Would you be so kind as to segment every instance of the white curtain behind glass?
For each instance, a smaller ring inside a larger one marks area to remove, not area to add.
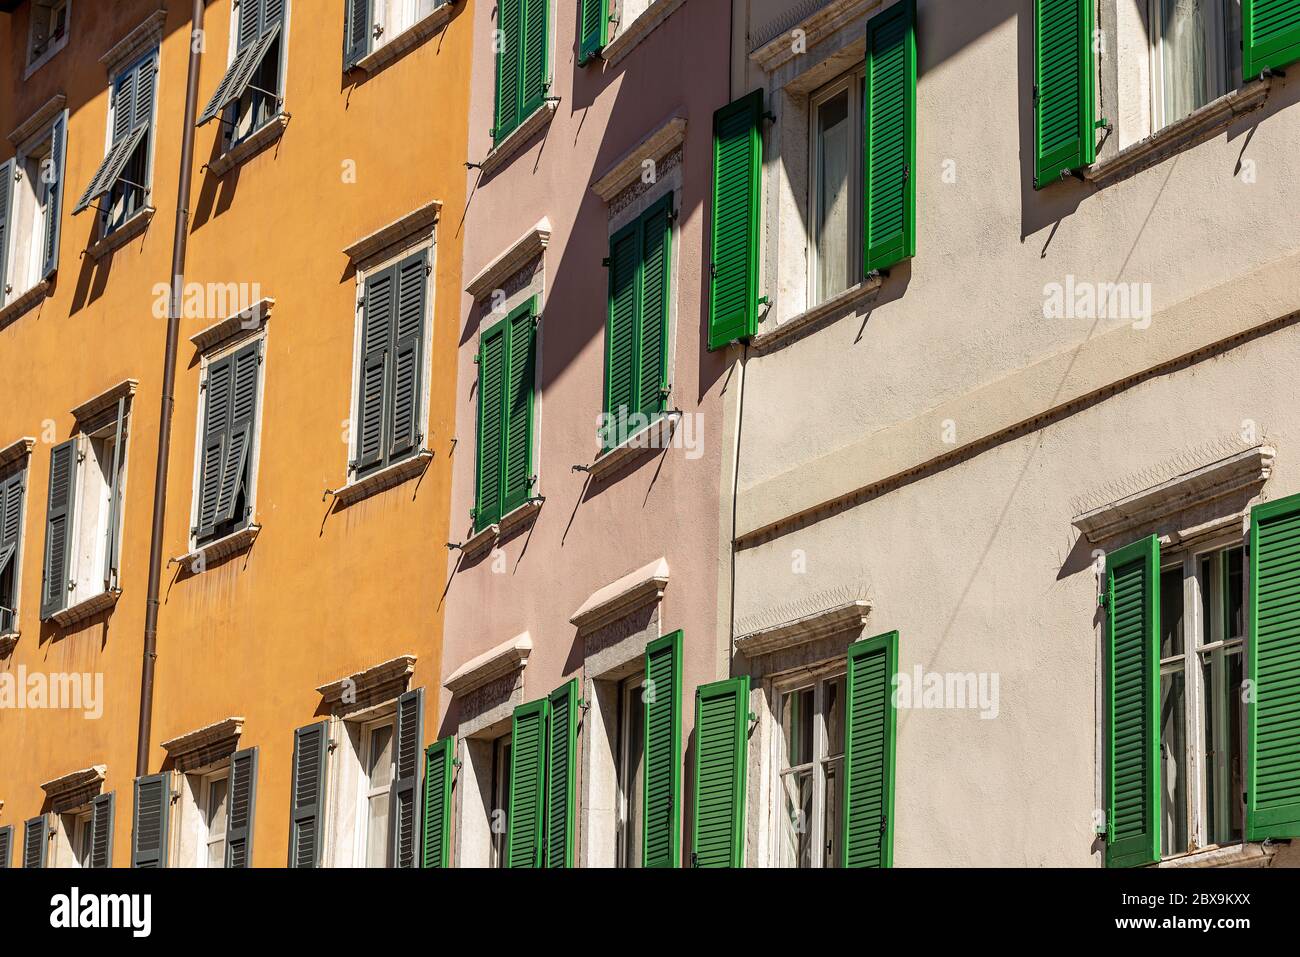
[[[817,173],[817,299],[820,303],[847,289],[850,251],[850,175],[853,138],[846,90],[826,101],[818,111],[818,147],[819,167]]]
[[[1181,119],[1207,103],[1219,94],[1219,79],[1211,75],[1211,39],[1220,36],[1217,22],[1212,17],[1212,9],[1218,9],[1218,0],[1160,0],[1162,32],[1162,76],[1164,95],[1164,120],[1166,125]]]

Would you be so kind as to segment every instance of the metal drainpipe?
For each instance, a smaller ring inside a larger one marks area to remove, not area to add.
[[[146,602],[136,768],[136,777],[148,774],[156,655],[158,615],[168,472],[174,404],[175,367],[177,356],[188,234],[199,72],[201,63],[205,0],[193,0],[190,47],[171,271],[172,285],[169,305],[163,376],[151,533],[147,598]]]

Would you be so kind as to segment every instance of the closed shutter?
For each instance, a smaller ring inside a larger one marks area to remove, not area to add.
[[[386,410],[389,404],[387,396],[396,277],[396,267],[390,267],[368,278],[365,284],[362,332],[362,364],[359,388],[357,434],[357,471],[361,474],[383,463],[386,428]]]
[[[398,699],[396,725],[396,747],[394,777],[390,787],[390,866],[400,868],[414,868],[419,866],[419,819],[418,806],[419,778],[423,723],[423,689],[415,689],[404,694]]]
[[[329,734],[329,721],[323,721],[296,730],[292,770],[291,803],[291,824],[289,866],[296,868],[314,868],[320,865],[324,841],[320,827],[323,817]]]
[[[111,868],[115,809],[115,793],[97,795],[91,802],[91,838],[90,867],[95,868]]]
[[[239,0],[238,9],[237,34],[237,49],[242,51],[248,47],[261,35],[261,21],[265,0]]]
[[[134,128],[134,111],[136,88],[138,73],[134,67],[123,71],[116,80],[113,87],[112,102],[113,122],[112,143],[117,144],[126,138]]]
[[[521,52],[520,108],[519,117],[520,123],[542,105],[549,86],[549,43],[548,28],[550,0],[522,0],[524,13]]]
[[[502,452],[504,439],[505,411],[504,403],[505,391],[508,322],[502,321],[484,333],[480,341],[479,362],[479,418],[477,460],[477,488],[474,527],[476,531],[496,523],[501,518]]]
[[[520,53],[522,46],[523,17],[526,0],[498,0],[496,85],[495,117],[493,131],[493,143],[500,143],[518,126],[521,119]]]
[[[8,297],[6,293],[8,249],[11,232],[11,213],[15,165],[14,159],[0,163],[0,306],[4,305]]]
[[[12,825],[7,825],[0,828],[0,869],[11,869],[11,863],[13,829]]]
[[[673,197],[670,193],[654,204],[642,217],[642,270],[638,314],[637,409],[643,416],[652,417],[663,411],[666,405],[668,329],[671,273],[671,226],[673,214]]]
[[[1159,797],[1160,793],[1160,614],[1159,591],[1160,545],[1154,535],[1107,555],[1106,626],[1106,795],[1107,835],[1106,862],[1108,867],[1139,866],[1160,859]]]
[[[43,261],[41,273],[44,279],[49,279],[57,272],[60,246],[63,198],[65,189],[68,124],[68,111],[64,110],[55,120],[52,127],[48,174],[50,179],[46,186],[45,219]]]
[[[69,581],[78,458],[78,439],[73,439],[54,447],[51,453],[51,459],[45,543],[41,614],[43,621],[66,607],[69,591]]]
[[[603,48],[607,42],[609,16],[608,11],[608,0],[578,0],[579,10],[578,14],[579,34],[579,65],[584,65],[595,57]]]
[[[108,501],[109,509],[105,551],[105,591],[117,588],[119,583],[120,533],[122,501],[121,469],[126,438],[126,397],[121,397],[118,402],[114,433],[113,452],[108,481]]]
[[[214,519],[214,524],[219,526],[246,518],[248,477],[255,425],[260,347],[260,342],[252,342],[233,354],[230,369],[230,410]]]
[[[708,349],[721,348],[733,341],[754,335],[757,325],[757,301],[760,194],[762,159],[761,122],[764,110],[762,90],[757,90],[714,113],[714,151],[709,330]]]
[[[578,713],[579,709],[579,689],[577,679],[571,679],[549,696],[546,797],[545,802],[545,866],[549,868],[569,868],[573,866],[574,848]]]
[[[645,654],[645,683],[642,690],[644,747],[643,798],[643,867],[677,867],[680,859],[681,717],[681,665],[683,632],[678,631],[648,644]]]
[[[1034,0],[1035,58],[1034,104],[1035,108],[1035,189],[1041,189],[1058,181],[1062,174],[1090,165],[1095,161],[1093,29],[1094,17],[1093,0]]]
[[[237,751],[231,756],[225,859],[225,868],[240,869],[250,867],[252,861],[253,835],[258,767],[258,748]]]
[[[135,780],[135,791],[131,866],[135,868],[162,868],[167,866],[168,830],[170,803],[170,789],[169,774],[165,772],[156,775],[140,777]]]
[[[749,677],[742,676],[698,687],[696,697],[696,755],[692,844],[692,862],[695,867],[743,867],[747,743],[749,716]]]
[[[535,350],[535,298],[518,309],[509,317],[506,407],[502,502],[502,515],[507,514],[530,498],[532,482],[532,447]]]
[[[156,93],[157,59],[157,51],[151,53],[138,63],[133,69],[135,75],[134,94],[131,107],[130,122],[132,127],[144,127],[149,130],[153,127],[154,104]]]
[[[851,644],[848,656],[846,686],[848,708],[845,735],[845,803],[843,849],[845,867],[888,867],[892,865],[892,817],[895,752],[895,711],[893,699],[893,676],[897,671],[898,632]]]
[[[425,751],[425,773],[422,834],[422,866],[426,868],[446,868],[450,866],[450,841],[452,790],[455,767],[455,737],[447,737],[430,745]]]
[[[371,48],[372,24],[371,0],[347,0],[345,7],[344,46],[344,69],[351,69],[358,61],[369,53]]]
[[[1300,495],[1252,508],[1250,543],[1250,607],[1249,673],[1253,695],[1248,698],[1248,728],[1247,825],[1249,840],[1300,838],[1300,615]]]
[[[915,254],[916,244],[916,98],[917,64],[914,0],[904,0],[871,19],[867,24],[864,137],[864,272],[884,270]]]
[[[18,592],[18,549],[22,528],[22,510],[26,471],[22,469],[14,472],[0,480],[0,636],[16,630],[15,611]]]
[[[1248,81],[1257,78],[1266,70],[1281,68],[1300,59],[1300,4],[1293,0],[1241,0],[1241,10],[1243,34],[1243,76]]]
[[[421,423],[423,333],[427,306],[428,256],[422,252],[400,263],[396,273],[397,300],[393,326],[391,404],[388,417],[391,433],[388,441],[387,462],[397,461],[416,452],[422,440]]]
[[[511,758],[507,820],[507,866],[513,868],[534,868],[542,866],[542,854],[545,819],[543,811],[546,781],[546,758],[549,717],[549,700],[545,698],[516,707],[512,721]]]
[[[46,866],[48,840],[49,833],[47,816],[42,815],[25,821],[24,831],[23,868],[42,868]]]
[[[605,408],[607,417],[602,437],[603,446],[609,450],[626,440],[626,418],[634,409],[636,389],[637,313],[638,286],[641,252],[641,223],[637,221],[626,226],[612,237],[610,246],[609,299],[606,339],[606,385]]]

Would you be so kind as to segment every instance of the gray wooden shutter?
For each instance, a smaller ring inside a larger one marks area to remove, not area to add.
[[[115,793],[97,795],[91,802],[92,820],[90,866],[94,868],[107,868],[111,867],[115,813]]]
[[[8,581],[7,585],[0,584],[0,634],[8,633],[16,628],[14,610],[17,604],[18,584],[18,548],[22,526],[22,509],[25,481],[25,469],[21,469],[0,480],[0,583]]]
[[[284,16],[284,0],[261,0],[260,18],[259,25],[260,29],[263,34],[274,26],[283,22]]]
[[[211,536],[215,528],[224,458],[229,439],[233,382],[234,356],[227,356],[210,364],[207,373],[203,434],[202,432],[196,535],[200,540]]]
[[[238,13],[237,34],[237,50],[241,51],[247,48],[258,39],[261,33],[261,22],[264,0],[241,0]]]
[[[386,411],[388,407],[389,363],[397,271],[394,266],[367,278],[365,285],[362,336],[362,360],[358,393],[356,470],[359,474],[383,465],[387,431]]]
[[[126,439],[125,417],[126,411],[126,397],[119,398],[115,425],[112,463],[108,482],[109,508],[105,562],[105,590],[118,587],[119,574],[120,532],[122,490],[120,480],[120,474],[124,453],[124,443]]]
[[[11,211],[15,161],[10,160],[0,164],[0,305],[4,304],[6,297],[8,250],[9,238],[11,234]]]
[[[258,748],[237,751],[231,758],[225,858],[225,867],[230,868],[246,868],[251,867],[258,758]]]
[[[393,325],[391,403],[388,413],[390,428],[387,456],[389,463],[415,453],[422,440],[420,415],[422,394],[422,345],[426,311],[428,280],[427,254],[422,252],[399,264],[396,273],[397,299]]]
[[[362,58],[370,52],[372,32],[371,0],[347,0],[345,8],[344,41],[344,67],[349,70]]]
[[[68,111],[64,110],[55,121],[52,128],[49,174],[50,181],[47,185],[42,274],[43,279],[49,279],[57,272],[61,231],[62,209],[66,168],[66,158]]]
[[[46,619],[65,608],[69,592],[69,573],[78,459],[78,441],[73,439],[56,446],[51,453],[51,461],[46,529],[41,614],[42,619]]]
[[[390,855],[389,866],[400,868],[414,868],[419,866],[419,803],[418,798],[423,716],[423,689],[416,689],[403,694],[398,700],[395,731],[396,747],[394,776],[390,788],[389,841]]]
[[[170,804],[170,791],[169,774],[165,773],[136,778],[132,840],[132,868],[163,868],[167,865],[168,823]]]
[[[153,124],[154,105],[156,90],[158,52],[154,50],[143,58],[133,69],[135,80],[130,122],[133,128],[143,126],[150,129]]]
[[[0,869],[9,869],[11,866],[11,853],[13,829],[12,825],[7,825],[0,828]]]
[[[247,517],[239,512],[242,503],[246,513],[247,499],[246,493],[255,425],[258,377],[260,361],[260,341],[255,341],[240,349],[232,358],[229,426],[223,455],[214,521],[217,526]]]
[[[329,721],[325,720],[296,730],[292,770],[290,852],[289,866],[296,868],[314,868],[319,866],[324,842],[320,826],[323,820],[324,802],[329,735]]]
[[[24,835],[23,868],[42,868],[46,866],[48,840],[48,819],[44,814],[25,821]]]
[[[112,97],[113,124],[112,135],[112,143],[117,144],[126,138],[134,128],[134,110],[138,72],[133,68],[122,71],[114,83]]]

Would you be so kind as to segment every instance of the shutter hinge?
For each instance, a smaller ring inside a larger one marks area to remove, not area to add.
[[[1033,84],[1032,93],[1034,103],[1037,104],[1039,97],[1039,88],[1037,84]]]
[[[887,815],[882,815],[880,826],[880,833],[884,834],[887,830]]]
[[[903,173],[903,177],[905,182],[910,179],[910,163],[906,163],[904,167]]]
[[[1107,596],[1105,592],[1103,592],[1098,594],[1097,602],[1099,606],[1103,606],[1103,607],[1107,605]]]
[[[611,257],[603,257],[601,263],[602,267],[609,268],[611,265]]]
[[[777,122],[777,117],[774,112],[770,110],[766,110],[761,116],[761,118],[773,123]]]
[[[709,263],[710,278],[716,278],[717,272],[717,268],[714,262]]]
[[[84,462],[86,458],[86,454],[84,450],[79,450],[77,456],[77,461],[79,464]]]
[[[680,209],[670,206],[668,213],[668,219],[670,223],[675,222],[680,218]]]

